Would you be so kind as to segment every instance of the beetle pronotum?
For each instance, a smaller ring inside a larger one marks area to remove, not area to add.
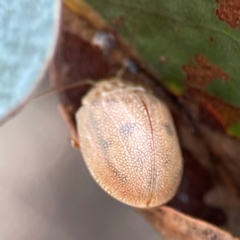
[[[76,114],[76,119],[80,146],[82,155],[91,174],[96,181],[105,191],[118,200],[126,204],[139,208],[154,207],[165,203],[173,197],[177,189],[181,179],[182,173],[182,159],[177,136],[173,122],[169,111],[165,104],[141,87],[132,85],[118,78],[113,79],[101,81],[94,86],[84,98],[82,102],[82,106]]]

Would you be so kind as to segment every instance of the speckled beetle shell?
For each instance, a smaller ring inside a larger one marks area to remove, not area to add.
[[[83,100],[83,105],[76,115],[79,139],[82,155],[91,174],[98,184],[108,193],[113,197],[126,204],[139,208],[154,207],[165,203],[171,199],[174,195],[180,182],[182,174],[182,159],[178,141],[174,125],[170,114],[165,104],[141,87],[138,87],[125,83],[120,79],[113,79],[100,82],[87,94]]]

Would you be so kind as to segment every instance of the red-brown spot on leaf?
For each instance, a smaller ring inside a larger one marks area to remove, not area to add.
[[[202,94],[200,101],[200,116],[199,116],[201,121],[206,123],[207,122],[208,124],[212,122],[214,124],[211,124],[213,128],[217,126],[216,122],[224,129],[226,129],[232,125],[238,122],[240,118],[240,109],[235,107],[234,106],[227,103],[220,99],[213,96],[211,96],[207,94]]]
[[[186,107],[191,107],[193,116],[194,118],[216,130],[225,131],[232,125],[236,123],[240,120],[240,109],[216,97],[210,95],[202,90],[189,87],[186,90],[184,96],[186,100]]]
[[[185,88],[184,98],[185,98],[186,107],[191,108],[190,112],[194,118],[207,125],[214,129],[225,131],[232,125],[236,123],[240,120],[240,109],[233,106],[216,97],[210,95],[206,92],[206,88],[209,83],[214,80],[219,79],[226,81],[229,79],[229,75],[217,66],[210,62],[203,56],[196,55],[195,57],[196,65],[184,65],[183,69],[186,75]]]
[[[216,11],[217,17],[218,15],[219,20],[223,21],[229,24],[232,28],[236,28],[240,27],[240,1],[238,0],[217,0],[215,1],[219,3],[219,6],[217,10]]]
[[[196,65],[185,65],[182,67],[183,69],[186,74],[186,86],[191,87],[203,89],[212,81],[216,79],[221,79],[225,81],[229,79],[229,77],[227,73],[226,73],[221,69],[212,63],[208,61],[205,57],[200,55],[196,55],[195,57]]]

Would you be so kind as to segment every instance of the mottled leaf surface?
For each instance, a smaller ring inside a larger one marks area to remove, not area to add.
[[[240,105],[240,70],[239,66],[240,58],[240,4],[239,0],[220,0],[212,1],[204,0],[200,1],[196,0],[186,0],[182,1],[166,0],[143,0],[139,1],[135,0],[105,0],[101,1],[95,0],[86,0],[94,9],[110,23],[114,22],[118,19],[123,19],[123,23],[118,30],[129,40],[133,33],[133,28],[137,28],[134,45],[138,52],[148,65],[160,76],[162,80],[170,90],[179,96],[184,96],[187,100],[196,104],[200,111],[200,115],[194,117],[201,119],[201,109],[208,113],[211,119],[218,123],[224,131],[236,137],[240,136],[239,127],[240,113],[239,109]],[[226,119],[222,112],[232,112],[232,108],[235,108],[235,113]],[[220,105],[225,102],[225,106],[218,110],[214,110],[216,106]],[[211,101],[207,96],[214,97],[214,105]]]

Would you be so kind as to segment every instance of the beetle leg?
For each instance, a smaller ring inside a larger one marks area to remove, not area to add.
[[[78,136],[76,134],[76,129],[74,124],[72,120],[66,112],[65,107],[63,104],[60,104],[58,107],[59,111],[67,125],[70,133],[70,137],[71,143],[74,148],[80,149],[80,144],[78,140]]]
[[[80,144],[78,140],[72,137],[70,138],[72,146],[77,149],[80,149]]]

